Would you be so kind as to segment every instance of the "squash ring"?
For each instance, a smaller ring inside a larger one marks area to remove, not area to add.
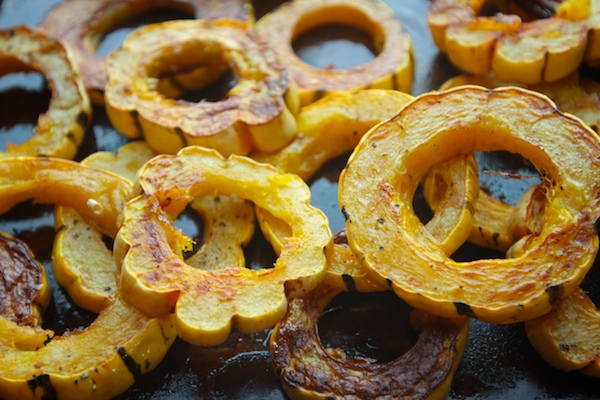
[[[107,75],[104,57],[95,52],[101,38],[113,28],[126,19],[143,13],[149,10],[164,7],[178,8],[189,12],[199,19],[215,19],[226,18],[240,20],[250,23],[254,22],[253,10],[252,5],[248,0],[231,0],[220,2],[212,2],[205,0],[155,0],[151,1],[143,0],[107,0],[95,1],[69,0],[60,3],[52,8],[45,17],[40,26],[70,46],[74,58],[77,62],[81,70],[87,91],[92,102],[97,105],[104,105],[104,90],[107,80]]]
[[[460,362],[467,343],[469,318],[446,319],[418,310],[412,310],[411,323],[419,333],[416,344],[406,353],[391,362],[373,363],[363,360],[346,358],[339,354],[334,354],[324,348],[318,333],[318,320],[324,307],[341,291],[322,284],[314,290],[302,296],[290,299],[287,313],[277,325],[270,339],[270,346],[273,366],[287,394],[293,399],[368,398],[394,398],[429,399],[446,398],[451,388],[452,379]]]
[[[431,3],[427,17],[434,41],[456,66],[467,72],[477,75],[484,75],[492,71],[500,80],[532,84],[556,81],[576,71],[582,62],[597,63],[600,58],[600,47],[598,37],[597,15],[600,11],[593,1],[570,0],[562,2],[558,8],[554,17],[525,22],[517,15],[499,13],[492,17],[481,17],[477,16],[487,1],[483,0],[436,0]]]
[[[287,172],[297,174],[307,182],[315,172],[329,160],[353,150],[367,131],[377,124],[393,115],[413,98],[409,95],[398,91],[375,89],[365,89],[356,91],[332,93],[301,109],[297,119],[299,133],[291,144],[275,154],[252,154],[253,158],[276,165]],[[467,157],[455,163],[456,179],[452,179],[453,187],[441,201],[440,212],[436,214],[428,226],[447,253],[451,254],[466,240],[478,189],[477,168],[472,157]],[[375,290],[381,290],[386,287],[373,282],[347,245],[344,232],[338,232],[334,241],[334,250],[328,264],[325,282],[332,286],[345,290],[365,292]],[[280,247],[280,239],[290,235],[289,227],[259,206],[256,211],[261,229],[277,251]]]
[[[305,0],[298,0],[281,5],[256,21],[255,29],[270,41],[289,70],[291,77],[298,85],[302,106],[307,105],[330,92],[368,88],[377,89],[393,89],[410,93],[412,85],[413,65],[412,42],[393,12],[383,2],[375,0],[327,0],[323,1]],[[379,52],[375,59],[367,63],[343,70],[338,70],[313,67],[303,62],[293,50],[292,43],[298,36],[317,27],[328,24],[343,24],[353,26],[363,30],[370,34]]]
[[[267,152],[276,151],[288,144],[296,133],[297,92],[286,71],[269,45],[244,22],[229,20],[182,20],[152,24],[132,32],[125,40],[121,48],[111,53],[107,59],[108,82],[105,93],[107,115],[117,130],[129,137],[136,138],[143,136],[149,145],[157,152],[171,154],[188,145],[199,145],[216,149],[223,154],[246,154],[254,149]],[[194,103],[162,97],[156,90],[156,76],[173,67],[177,71],[188,65],[199,63],[225,64],[230,66],[237,82],[222,101]]]
[[[0,391],[6,399],[44,398],[50,397],[69,399],[85,398],[98,399],[113,397],[127,389],[140,375],[153,369],[166,353],[176,336],[173,320],[169,316],[158,318],[150,318],[125,302],[116,294],[89,327],[83,330],[76,330],[62,336],[56,336],[53,331],[38,327],[20,326],[4,318],[0,318],[0,353],[2,360],[0,367]],[[4,213],[14,205],[28,199],[44,203],[67,205],[74,208],[94,226],[113,238],[117,230],[117,216],[133,193],[130,183],[114,174],[91,168],[69,160],[27,157],[0,160],[0,198],[2,205],[0,212]],[[114,266],[113,284],[116,284],[116,266],[112,257],[108,257],[105,261]]]
[[[597,135],[579,120],[561,113],[546,96],[514,87],[493,90],[472,86],[465,86],[448,91],[422,95],[403,108],[397,116],[371,130],[356,148],[340,177],[339,202],[345,216],[349,243],[364,265],[410,305],[447,317],[466,315],[488,322],[507,323],[527,320],[548,312],[555,301],[575,291],[593,262],[598,249],[598,238],[594,227],[599,215],[600,193],[595,177],[599,167],[600,142]],[[483,259],[470,262],[454,262],[436,245],[412,210],[412,197],[423,175],[433,164],[466,152],[496,150],[518,152],[534,164],[545,181],[549,200],[542,216],[542,231],[531,239],[523,256],[509,259]]]
[[[32,136],[20,145],[8,144],[6,151],[0,153],[0,157],[29,156],[46,156],[73,159],[83,139],[87,125],[91,118],[91,106],[79,72],[61,43],[52,38],[43,30],[26,26],[16,26],[11,28],[0,30],[0,76],[15,72],[39,72],[44,76],[52,94],[48,110],[39,117]]]
[[[295,286],[298,292],[310,291],[324,278],[327,253],[331,252],[332,238],[325,215],[309,204],[310,192],[305,183],[295,175],[284,173],[267,164],[261,164],[242,156],[232,155],[227,160],[214,150],[193,146],[182,149],[176,156],[160,155],[148,162],[140,172],[138,185],[144,192],[129,202],[124,210],[121,228],[114,244],[116,261],[121,265],[121,286],[128,299],[149,315],[162,315],[176,311],[178,335],[188,342],[203,345],[216,345],[227,339],[234,318],[240,332],[255,332],[272,326],[284,315],[287,303],[284,287]],[[291,226],[293,235],[283,241],[282,250],[272,269],[252,270],[236,266],[210,271],[189,267],[179,253],[190,246],[190,240],[171,224],[174,219],[193,198],[214,193],[234,194],[270,211]]]

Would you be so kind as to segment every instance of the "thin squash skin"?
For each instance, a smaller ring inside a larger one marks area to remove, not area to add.
[[[175,156],[161,155],[148,162],[140,172],[136,186],[142,189],[142,194],[128,202],[122,217],[122,224],[115,242],[115,259],[122,265],[121,286],[127,297],[142,310],[152,315],[176,314],[178,334],[182,339],[198,345],[216,345],[227,339],[234,321],[240,332],[255,332],[273,326],[284,314],[287,304],[284,288],[295,281],[299,291],[310,291],[324,278],[327,254],[331,251],[332,238],[325,215],[310,205],[310,191],[304,182],[296,175],[284,173],[270,165],[258,163],[246,157],[233,155],[226,159],[214,150],[193,146],[183,149]],[[191,246],[191,240],[171,224],[174,219],[193,198],[214,193],[234,194],[241,198],[250,200],[281,218],[292,228],[292,235],[284,240],[281,252],[272,269],[250,270],[236,265],[212,271],[194,268],[184,262],[180,253]]]
[[[173,317],[150,318],[123,300],[119,293],[112,292],[94,322],[85,329],[71,331],[59,336],[52,331],[38,327],[22,326],[0,317],[0,392],[5,399],[45,399],[50,398],[73,399],[108,399],[121,393],[131,386],[140,375],[149,372],[160,362],[176,337]],[[72,207],[100,232],[113,237],[117,230],[117,217],[132,194],[131,183],[115,174],[67,160],[45,158],[21,157],[0,160],[0,198],[4,212],[17,203],[29,199],[42,203],[49,203]],[[112,255],[104,256],[104,262],[113,267],[111,287],[117,286],[117,272]],[[100,239],[99,245],[106,246]]]
[[[508,323],[522,321],[542,315],[550,310],[555,302],[573,292],[583,279],[597,254],[598,242],[595,226],[599,216],[600,192],[596,177],[600,162],[598,158],[600,143],[597,134],[576,118],[561,113],[547,97],[537,93],[513,87],[491,90],[474,86],[464,86],[448,91],[421,95],[403,108],[397,116],[371,130],[356,148],[340,177],[339,204],[345,216],[349,243],[365,267],[412,306],[448,317],[464,315],[495,323]],[[535,165],[544,179],[548,201],[541,218],[542,229],[539,235],[532,235],[522,256],[509,259],[483,259],[470,262],[456,262],[447,257],[433,241],[412,209],[412,197],[424,173],[434,164],[465,152],[505,150],[521,154]]]

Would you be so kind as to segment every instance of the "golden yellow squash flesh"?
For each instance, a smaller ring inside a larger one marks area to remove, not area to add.
[[[227,18],[241,20],[252,24],[254,20],[252,4],[247,0],[237,0],[222,2],[203,0],[104,0],[97,1],[76,0],[68,0],[59,3],[52,7],[40,24],[41,27],[70,47],[75,61],[81,70],[87,91],[93,104],[104,105],[104,91],[107,80],[105,57],[97,52],[98,45],[104,36],[124,21],[151,11],[168,8],[173,9],[179,9],[199,19],[212,19]]]
[[[16,26],[0,30],[0,76],[18,72],[37,72],[44,76],[52,96],[47,111],[40,115],[30,138],[20,145],[8,143],[6,151],[0,152],[0,158],[23,156],[46,156],[73,159],[83,139],[92,111],[88,96],[78,69],[74,64],[64,46],[42,29],[25,26]]]
[[[287,304],[285,288],[294,285],[299,292],[310,291],[322,280],[325,273],[326,257],[331,248],[332,238],[327,219],[323,213],[309,204],[310,194],[308,186],[296,175],[284,173],[267,164],[261,164],[243,156],[233,155],[226,159],[213,150],[192,146],[181,150],[176,156],[160,155],[145,164],[139,175],[138,184],[144,193],[128,202],[122,217],[122,225],[114,244],[116,261],[121,264],[121,286],[126,296],[143,311],[153,315],[176,314],[178,334],[183,340],[202,345],[217,345],[228,337],[233,321],[241,332],[255,332],[274,325],[284,314]],[[195,269],[183,261],[182,251],[191,248],[191,239],[171,224],[177,216],[194,198],[208,194],[232,194],[251,201],[285,221],[291,228],[292,236],[284,238],[281,251],[273,267],[256,270],[247,269],[236,265],[216,270]]]
[[[107,115],[115,128],[128,137],[143,138],[158,153],[174,153],[187,145],[198,145],[216,149],[223,154],[248,154],[252,149],[267,152],[276,151],[288,144],[296,133],[295,115],[298,108],[298,97],[294,83],[270,46],[244,22],[231,20],[179,20],[148,25],[129,34],[120,49],[111,53],[107,59],[108,82],[105,93]],[[175,72],[197,64],[212,67],[227,66],[236,81],[222,100],[196,102],[167,98],[158,92],[158,77],[170,71]]]
[[[292,79],[296,81],[300,93],[301,105],[306,105],[331,92],[369,88],[374,89],[393,89],[410,93],[412,85],[413,69],[412,41],[393,12],[383,2],[376,0],[299,0],[285,3],[259,19],[255,27],[257,31],[268,39],[289,71]],[[357,28],[365,32],[371,37],[378,52],[372,61],[348,69],[320,68],[309,65],[300,59],[293,49],[292,44],[300,35],[318,27],[337,24]]]
[[[124,301],[117,291],[112,291],[95,321],[87,328],[74,330],[60,336],[39,327],[21,326],[5,318],[0,318],[0,392],[5,399],[37,399],[50,398],[73,399],[105,399],[114,397],[129,388],[140,376],[156,367],[176,337],[174,322],[170,316],[152,319]],[[2,214],[19,202],[32,199],[40,203],[51,203],[72,207],[100,232],[113,238],[117,230],[117,217],[132,194],[131,184],[117,175],[67,160],[44,158],[22,157],[0,160],[0,201],[4,207],[0,210]],[[111,254],[104,254],[103,262],[113,269],[112,280],[98,276],[115,288],[117,283],[117,267]],[[69,227],[64,227],[61,234],[71,234]],[[103,240],[97,240],[96,245],[105,247]],[[93,280],[97,277],[92,274],[87,279]]]
[[[476,75],[484,75],[492,71],[501,80],[531,84],[556,81],[577,70],[580,64],[585,61],[591,64],[598,62],[600,52],[597,16],[600,12],[600,2],[596,0],[572,0],[561,2],[553,17],[524,22],[516,15],[497,14],[493,17],[482,17],[477,15],[488,1],[434,0],[428,12],[428,22],[436,44],[458,68]]]
[[[581,282],[597,254],[598,238],[594,227],[599,216],[600,188],[597,182],[600,142],[596,134],[579,120],[561,113],[549,99],[541,94],[512,87],[492,90],[474,86],[464,86],[452,90],[421,95],[403,108],[397,116],[377,126],[365,135],[353,153],[339,180],[339,204],[345,216],[349,243],[365,267],[412,306],[448,317],[467,315],[489,322],[504,323],[522,321],[545,314],[557,300],[573,292]],[[497,150],[518,153],[532,162],[542,176],[548,200],[541,217],[541,233],[530,237],[523,255],[509,259],[484,259],[460,263],[449,258],[435,242],[413,210],[412,199],[418,184],[431,166],[462,153]]]

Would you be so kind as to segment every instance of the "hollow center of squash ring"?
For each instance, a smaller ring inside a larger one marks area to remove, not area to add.
[[[375,58],[379,52],[372,38],[366,31],[346,25],[327,25],[312,29],[298,36],[293,42],[292,46],[294,51],[303,62],[318,68],[329,69],[348,69],[369,62]]]
[[[166,98],[196,102],[204,101],[217,102],[226,98],[227,94],[236,84],[235,72],[230,69],[223,53],[223,49],[217,44],[200,41],[189,41],[164,50],[159,54],[152,54],[153,59],[145,64],[147,77],[154,81],[153,85],[156,91]]]
[[[411,349],[416,343],[418,336],[410,321],[410,307],[391,292],[360,293],[342,292],[333,299],[324,310],[318,322],[320,340],[326,349],[340,349],[344,352],[346,357],[353,359],[365,359],[382,363],[391,361],[401,356]]]
[[[22,144],[31,137],[40,115],[48,111],[51,95],[44,76],[37,72],[14,72],[0,77],[0,103],[2,107],[0,111],[2,117],[0,123],[0,150],[6,150],[6,144],[10,143],[18,145]]]

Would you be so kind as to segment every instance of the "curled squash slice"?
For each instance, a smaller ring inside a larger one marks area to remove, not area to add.
[[[121,286],[128,299],[150,315],[176,314],[178,334],[183,340],[202,345],[216,345],[227,339],[234,319],[238,329],[243,332],[255,332],[274,325],[284,314],[287,304],[285,288],[293,284],[300,292],[311,290],[324,278],[327,254],[331,251],[332,237],[325,215],[309,204],[310,192],[305,183],[296,175],[284,173],[267,164],[261,164],[243,156],[233,155],[226,159],[214,150],[191,146],[181,150],[177,155],[160,155],[148,162],[140,172],[137,185],[143,193],[129,202],[124,210],[121,228],[115,242],[115,257],[121,265]],[[281,251],[273,267],[253,271],[236,265],[215,270],[193,268],[184,261],[181,252],[191,247],[191,240],[171,223],[196,196],[230,193],[251,201],[285,221],[291,228],[292,235],[283,239]]]
[[[223,18],[241,20],[252,24],[254,20],[252,5],[248,0],[235,0],[224,2],[217,2],[205,0],[105,0],[97,1],[75,0],[68,0],[58,4],[49,11],[40,25],[52,35],[70,46],[73,57],[81,70],[87,91],[93,104],[104,105],[104,91],[107,80],[107,75],[104,57],[96,52],[101,39],[114,28],[124,21],[133,17],[153,10],[166,8],[179,9],[198,19],[219,19]]]
[[[176,336],[174,323],[171,317],[151,318],[142,313],[121,298],[118,293],[113,292],[93,323],[86,328],[69,332],[60,336],[38,326],[21,326],[5,318],[0,318],[0,354],[2,361],[0,368],[0,391],[6,399],[51,398],[77,399],[81,398],[102,399],[113,397],[129,388],[139,376],[154,368],[166,353]],[[130,183],[114,174],[66,160],[43,158],[22,157],[0,160],[0,196],[3,213],[19,202],[30,199],[43,203],[57,204],[72,207],[96,229],[113,238],[118,228],[117,217],[132,194],[132,187]],[[103,261],[113,267],[112,286],[117,284],[117,267],[111,254]],[[98,246],[106,246],[100,239]]]
[[[394,89],[409,93],[412,85],[413,66],[412,45],[411,40],[392,11],[383,2],[376,0],[299,0],[283,4],[259,19],[256,24],[256,30],[269,40],[290,72],[291,78],[296,81],[300,93],[301,105],[307,105],[327,93],[345,90],[353,90],[366,88],[379,89]],[[303,62],[293,50],[292,44],[295,39],[304,33],[321,26],[334,24],[348,25],[362,30],[371,36],[378,52],[373,60],[367,63],[346,69],[331,69],[314,67]]]
[[[513,87],[491,90],[475,86],[464,86],[448,91],[421,95],[403,108],[397,116],[377,126],[365,135],[351,156],[339,182],[339,203],[345,217],[349,243],[365,267],[382,283],[386,283],[402,298],[414,307],[448,317],[466,315],[494,323],[507,323],[527,320],[547,313],[556,301],[574,291],[581,282],[594,260],[598,249],[598,238],[594,227],[598,218],[600,193],[594,177],[600,162],[597,156],[600,144],[597,134],[577,119],[561,113],[547,97],[537,93]],[[529,236],[525,250],[521,256],[508,259],[483,259],[467,262],[457,262],[448,257],[435,242],[412,209],[412,198],[422,177],[435,164],[465,152],[505,150],[519,154],[532,162],[543,178],[547,200],[540,220],[541,232]]]
[[[517,15],[499,13],[490,17],[477,16],[484,5],[489,2],[482,0],[473,1],[463,0],[434,0],[428,11],[428,22],[436,44],[456,66],[467,72],[477,75],[483,75],[493,71],[500,80],[532,84],[557,81],[575,71],[582,62],[597,63],[599,50],[597,15],[600,11],[600,3],[593,0],[572,0],[561,2],[552,17],[525,22]]]
[[[0,76],[16,72],[37,72],[43,75],[52,94],[48,110],[40,115],[31,137],[21,144],[8,144],[6,151],[0,152],[0,158],[20,156],[46,156],[73,159],[83,139],[87,125],[91,117],[91,106],[78,69],[74,64],[64,46],[41,29],[25,26],[16,26],[0,30]]]
[[[600,314],[597,307],[582,289],[577,289],[574,293],[560,301],[552,311],[540,317],[524,322],[528,339],[537,352],[552,366],[565,371],[578,371],[586,375],[600,377],[600,360],[598,356]]]
[[[454,374],[460,363],[467,342],[469,323],[467,318],[446,319],[418,310],[413,310],[410,315],[411,324],[418,333],[418,339],[410,350],[392,361],[377,363],[365,359],[348,357],[342,349],[326,348],[320,340],[318,324],[322,311],[340,291],[322,284],[314,290],[304,295],[290,299],[287,313],[277,325],[270,339],[272,362],[287,394],[293,399],[372,398],[442,399],[448,396]]]
[[[187,145],[199,145],[216,149],[223,154],[246,154],[254,149],[267,152],[279,150],[291,141],[296,133],[295,115],[298,107],[298,99],[295,87],[271,47],[244,22],[231,20],[179,20],[148,25],[133,32],[126,38],[121,48],[111,53],[107,59],[108,82],[105,93],[107,114],[114,127],[128,137],[137,138],[142,137],[158,153],[174,153]],[[177,71],[196,64],[220,66],[226,65],[230,68],[236,82],[223,99],[215,102],[204,101],[194,102],[167,98],[159,93],[157,77],[171,70]]]

